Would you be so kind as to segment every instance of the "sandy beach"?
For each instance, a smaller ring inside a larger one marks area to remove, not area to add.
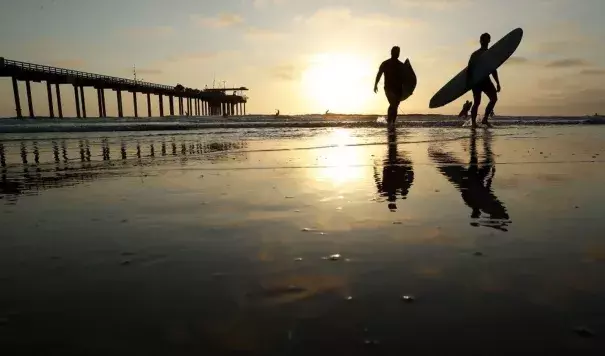
[[[511,127],[498,129],[402,128],[388,136],[384,128],[322,128],[205,130],[104,133],[46,133],[3,136],[1,141],[0,220],[0,343],[17,355],[233,355],[303,355],[340,353],[350,355],[430,355],[452,353],[502,355],[521,354],[602,355],[605,350],[604,304],[605,290],[605,243],[602,239],[605,223],[602,217],[605,128],[601,126],[560,126],[556,127]]]

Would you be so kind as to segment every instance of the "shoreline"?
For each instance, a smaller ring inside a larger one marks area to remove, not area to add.
[[[228,119],[211,117],[161,118],[129,118],[103,119],[95,118],[79,119],[75,118],[53,119],[0,119],[0,134],[60,132],[116,132],[139,131],[197,130],[210,129],[237,129],[292,128],[359,128],[386,127],[384,123],[378,122],[377,116],[358,116],[348,119],[326,118],[309,115],[305,116],[292,116],[275,118],[271,116],[254,116],[236,117]],[[605,125],[605,117],[500,117],[490,120],[495,127],[582,125]],[[413,128],[448,127],[457,128],[461,127],[465,120],[450,116],[421,116],[407,115],[399,117],[395,126]]]

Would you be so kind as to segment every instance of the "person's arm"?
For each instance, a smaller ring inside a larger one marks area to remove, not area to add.
[[[384,71],[383,64],[381,64],[379,68],[378,72],[376,76],[374,88],[374,92],[377,93],[378,89],[378,84],[382,76]]]
[[[501,89],[501,87],[497,70],[493,70],[495,71],[492,74],[492,75],[497,85],[497,91],[499,92]]]

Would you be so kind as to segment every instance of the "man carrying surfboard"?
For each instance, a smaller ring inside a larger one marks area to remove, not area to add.
[[[476,127],[476,119],[478,114],[478,110],[481,102],[481,94],[485,93],[488,97],[490,101],[486,107],[484,118],[481,123],[487,126],[491,126],[488,121],[488,119],[493,111],[498,99],[497,93],[501,91],[501,88],[497,71],[496,69],[491,73],[498,87],[495,87],[490,78],[489,75],[475,85],[472,86],[472,75],[477,61],[483,53],[488,50],[488,46],[491,40],[491,36],[487,33],[481,35],[480,40],[481,48],[474,52],[471,56],[469,60],[467,72],[467,87],[472,87],[473,96],[474,101],[471,112],[472,127]]]
[[[397,45],[391,48],[391,58],[381,63],[375,81],[374,92],[377,93],[378,89],[378,84],[383,74],[385,75],[384,86],[385,94],[389,103],[387,124],[394,125],[397,115],[399,105],[401,101],[409,96],[415,87],[415,75],[408,60],[404,63],[399,60],[400,49]],[[413,81],[412,85],[405,85],[408,84]],[[409,93],[404,92],[408,89]],[[412,75],[414,80],[411,80]],[[407,86],[411,87],[406,89]]]

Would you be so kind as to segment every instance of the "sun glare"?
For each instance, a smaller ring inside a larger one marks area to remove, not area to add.
[[[357,113],[364,109],[371,94],[371,69],[368,61],[365,61],[362,57],[348,54],[322,54],[314,56],[308,67],[303,73],[302,82],[304,93],[311,101],[310,111],[320,111],[329,110],[334,113]]]

